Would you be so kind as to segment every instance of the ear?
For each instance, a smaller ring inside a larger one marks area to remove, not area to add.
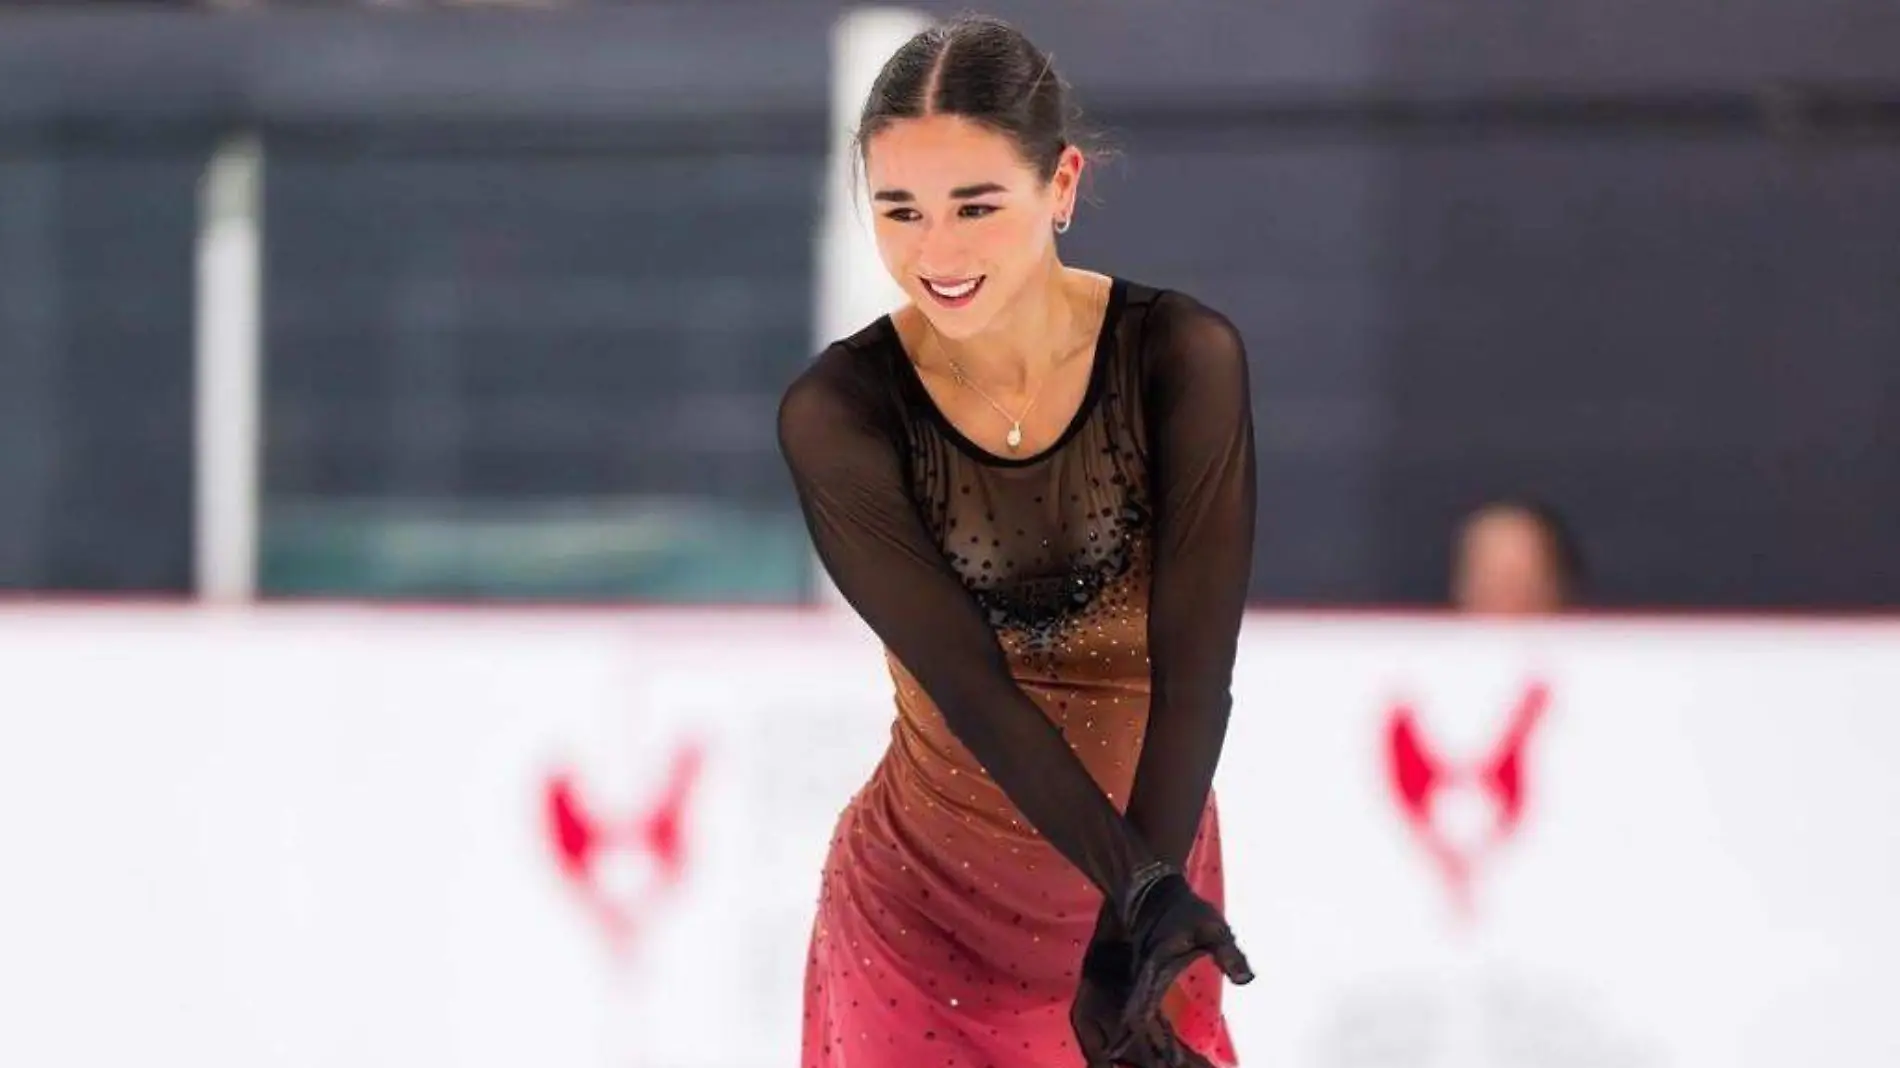
[[[1086,158],[1079,148],[1072,145],[1065,147],[1058,159],[1056,168],[1049,182],[1057,221],[1072,219],[1079,190],[1079,183],[1086,164]]]

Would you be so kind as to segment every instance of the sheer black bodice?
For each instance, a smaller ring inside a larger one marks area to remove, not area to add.
[[[934,406],[887,317],[829,348],[788,390],[780,410],[780,439],[816,548],[837,587],[942,712],[945,723],[1031,824],[1117,904],[1134,868],[1157,857],[1181,864],[1195,836],[1225,732],[1236,643],[1249,577],[1256,500],[1246,356],[1229,320],[1188,297],[1118,280],[1113,284],[1084,399],[1063,435],[1042,453],[1018,459],[992,455],[959,434]],[[1081,667],[1064,659],[1069,640],[1108,613],[1145,615],[1151,686],[1149,719],[1124,818],[1048,718],[1020,688],[1017,673],[1057,679]]]

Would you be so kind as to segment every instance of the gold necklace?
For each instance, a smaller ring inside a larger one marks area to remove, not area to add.
[[[1050,378],[1054,377],[1056,367],[1067,361],[1060,361],[1051,368],[1023,408],[1020,414],[1012,416],[1008,410],[974,383],[958,359],[952,355],[947,361],[954,381],[959,385],[969,389],[986,402],[1010,423],[1010,428],[1005,437],[1005,445],[1013,452],[1019,449],[1023,440],[1022,424],[1037,401]],[[1107,296],[1103,294],[1102,307],[1105,313]],[[1102,329],[1106,330],[1108,325],[1104,321]]]
[[[1017,450],[1023,442],[1022,422],[1026,418],[1053,374],[1053,370],[1045,376],[1022,410],[1020,414],[1012,416],[1010,412],[972,381],[958,359],[951,357],[949,364],[953,379],[960,385],[971,390],[984,400],[1011,424],[1005,438],[1005,443],[1012,452]]]

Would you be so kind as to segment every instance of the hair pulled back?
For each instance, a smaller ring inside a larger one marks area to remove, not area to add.
[[[956,115],[1009,138],[1020,155],[1044,183],[1053,176],[1063,152],[1080,138],[1068,88],[1052,65],[1052,58],[1016,28],[990,16],[967,16],[938,24],[913,36],[889,58],[874,81],[861,114],[856,136],[860,164],[870,138],[895,121],[932,115]]]

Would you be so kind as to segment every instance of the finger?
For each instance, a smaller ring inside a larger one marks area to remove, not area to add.
[[[1218,1068],[1213,1063],[1180,1038],[1169,1021],[1164,1017],[1156,1017],[1150,1021],[1145,1032],[1146,1042],[1155,1054],[1152,1063],[1163,1068]]]
[[[1147,1030],[1148,1042],[1160,1053],[1157,1063],[1172,1068],[1218,1068],[1213,1063],[1180,1038],[1169,1020],[1161,1015],[1150,1020]]]
[[[1136,1068],[1174,1068],[1174,1062],[1170,1060],[1164,1051],[1155,1044],[1152,1035],[1145,1033],[1134,1037],[1129,1050],[1124,1054],[1125,1060],[1117,1063]]]
[[[1125,1047],[1138,1029],[1150,1016],[1149,1006],[1150,998],[1148,993],[1152,986],[1152,966],[1144,966],[1138,973],[1128,998],[1124,1003],[1122,1010],[1122,1027],[1132,1037],[1123,1043]]]
[[[1157,967],[1149,967],[1139,973],[1136,983],[1123,1009],[1123,1025],[1131,1030],[1137,1029],[1153,1016],[1166,989],[1165,978]]]
[[[1149,1041],[1157,1052],[1157,1063],[1172,1068],[1180,1068],[1188,1063],[1187,1057],[1189,1052],[1179,1040],[1165,1020],[1156,1020],[1151,1024]]]
[[[1132,1030],[1138,1030],[1157,1014],[1161,1001],[1177,977],[1198,954],[1191,952],[1146,963],[1139,969],[1123,1014],[1124,1026]]]
[[[1104,1034],[1098,1032],[1087,1041],[1078,1041],[1079,1050],[1083,1055],[1086,1068],[1116,1068],[1116,1062],[1113,1056],[1113,1052]]]
[[[1120,1038],[1110,1044],[1106,1052],[1106,1058],[1116,1066],[1140,1063],[1134,1059],[1139,1053],[1137,1046],[1138,1036],[1131,1030],[1124,1029]]]
[[[1081,1029],[1077,1029],[1077,1045],[1084,1058],[1086,1068],[1115,1068],[1116,1044],[1109,1041],[1109,1033],[1106,1028],[1098,1025],[1089,1025],[1086,1029],[1086,1033]]]
[[[1215,961],[1225,975],[1236,984],[1244,985],[1256,978],[1245,956],[1229,934],[1226,940],[1214,946],[1212,952]]]
[[[1162,1057],[1150,1038],[1150,1030],[1142,1027],[1126,1028],[1111,1050],[1110,1058],[1117,1067],[1125,1065],[1135,1068],[1169,1068],[1170,1063]]]
[[[1180,1051],[1181,1059],[1175,1062],[1176,1068],[1217,1068],[1214,1064],[1191,1047],[1183,1043],[1177,1041],[1176,1048]]]

